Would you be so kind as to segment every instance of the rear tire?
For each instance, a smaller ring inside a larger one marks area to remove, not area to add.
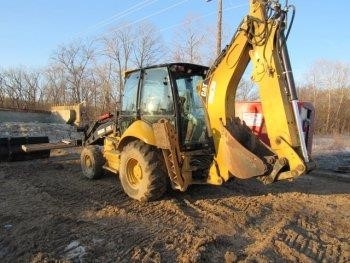
[[[126,194],[132,198],[143,202],[156,200],[162,196],[167,191],[167,176],[162,167],[162,163],[159,157],[159,153],[157,149],[140,141],[134,141],[125,146],[121,154],[121,158],[119,175],[122,186]]]
[[[89,145],[89,146],[83,148],[82,152],[81,153],[81,166],[84,176],[90,180],[100,178],[103,174],[103,166],[105,162],[101,151],[98,146],[93,145]]]

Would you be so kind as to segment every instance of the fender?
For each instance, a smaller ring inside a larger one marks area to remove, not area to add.
[[[147,144],[151,145],[156,146],[156,141],[152,125],[141,120],[137,120],[128,127],[123,134],[120,139],[120,141],[117,148],[118,150],[122,150],[122,149],[127,143],[136,139],[138,139],[142,141]]]

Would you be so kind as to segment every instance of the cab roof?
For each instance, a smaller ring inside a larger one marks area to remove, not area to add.
[[[189,63],[176,62],[172,62],[174,63],[169,63],[157,64],[140,68],[133,69],[129,70],[126,70],[124,73],[124,77],[128,76],[130,73],[141,70],[153,68],[167,67],[176,66],[182,66],[196,68],[201,68],[204,70],[210,69],[206,66],[201,65],[197,64]]]

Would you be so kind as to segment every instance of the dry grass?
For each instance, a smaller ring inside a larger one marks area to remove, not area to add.
[[[317,135],[314,137],[313,144],[313,152],[315,153],[319,153],[331,151],[350,151],[350,135],[342,135],[336,134],[334,135]]]

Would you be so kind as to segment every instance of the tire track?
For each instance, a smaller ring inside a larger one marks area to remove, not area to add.
[[[287,256],[284,251],[293,251],[293,254],[298,255],[302,258],[308,258],[309,261],[314,260],[318,262],[349,262],[350,260],[348,248],[347,244],[335,238],[330,237],[328,234],[323,233],[321,239],[320,227],[314,222],[310,222],[310,218],[304,217],[299,217],[284,228],[282,233],[277,237],[276,244],[278,250],[282,255]]]
[[[222,187],[204,186],[194,186],[185,193],[170,193],[161,200],[149,203],[142,203],[132,200],[124,193],[120,184],[113,176],[107,176],[93,182],[83,179],[77,160],[59,157],[54,159],[23,163],[1,164],[0,175],[0,197],[3,214],[0,218],[0,232],[5,238],[0,239],[0,258],[6,262],[11,262],[15,259],[29,263],[35,254],[40,258],[55,261],[66,259],[66,246],[76,241],[87,250],[83,260],[105,262],[113,260],[117,262],[222,262],[227,261],[264,262],[350,262],[348,207],[348,189],[346,185],[336,182],[316,180],[311,177],[307,180],[298,180],[292,185],[278,183],[265,188],[255,181],[232,181]],[[8,230],[4,225],[12,225]]]

